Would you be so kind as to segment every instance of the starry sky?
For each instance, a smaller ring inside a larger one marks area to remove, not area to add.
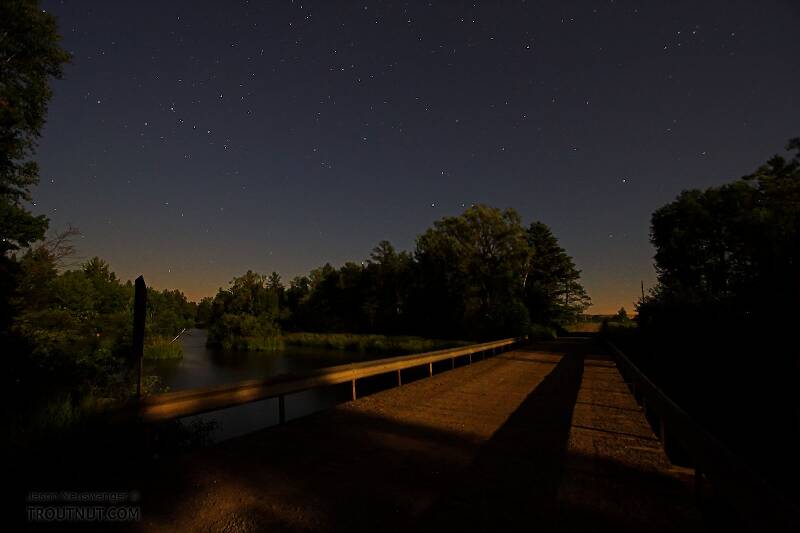
[[[54,83],[55,94],[37,155],[42,171],[32,210],[49,215],[54,230],[76,225],[83,234],[77,243],[80,257],[102,256],[124,280],[142,273],[152,287],[182,289],[192,300],[211,294],[248,269],[279,272],[286,281],[321,264],[363,260],[378,240],[387,239],[400,249],[413,249],[415,237],[442,216],[455,215],[474,202],[518,210],[526,223],[539,219],[549,225],[580,268],[596,314],[632,306],[641,289],[656,282],[648,236],[651,211],[672,200],[682,189],[718,185],[749,172],[800,132],[800,4],[792,1],[616,2],[393,2],[303,1],[265,2],[143,1],[132,2],[44,1],[42,7],[57,16],[64,47],[74,55],[62,80]]]

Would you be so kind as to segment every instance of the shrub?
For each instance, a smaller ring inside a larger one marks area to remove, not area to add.
[[[529,340],[539,341],[544,340],[553,340],[557,337],[555,328],[550,327],[539,324],[531,324],[528,330],[528,336]]]
[[[217,345],[225,349],[266,351],[278,349],[283,345],[279,328],[272,319],[266,316],[255,316],[243,313],[239,314],[226,313],[221,316],[219,320],[215,322],[209,330],[208,343],[212,345]]]

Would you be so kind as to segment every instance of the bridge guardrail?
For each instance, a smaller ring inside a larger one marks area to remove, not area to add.
[[[695,469],[695,480],[697,492],[703,492],[703,486],[708,482],[714,494],[732,504],[740,511],[743,519],[754,519],[751,525],[755,530],[772,531],[800,531],[800,509],[769,484],[717,439],[695,421],[659,388],[620,350],[611,341],[606,341],[616,360],[618,369],[647,414],[655,414],[658,421],[658,433],[665,450],[669,455],[669,446],[673,441],[689,456]]]
[[[279,398],[279,419],[281,423],[285,421],[285,395],[321,387],[351,382],[353,400],[357,397],[356,383],[358,379],[397,372],[398,384],[402,384],[402,369],[428,366],[429,376],[433,376],[433,363],[450,359],[454,368],[456,358],[467,357],[472,363],[472,355],[501,352],[525,340],[519,337],[424,353],[400,356],[323,368],[301,375],[281,375],[261,380],[249,380],[227,385],[196,388],[146,396],[123,409],[123,418],[128,419],[132,417],[144,422],[155,422],[171,420],[272,398]]]

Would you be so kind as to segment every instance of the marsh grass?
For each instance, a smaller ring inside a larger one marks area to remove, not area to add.
[[[556,339],[558,334],[555,328],[538,324],[531,324],[528,330],[528,339],[532,341],[543,341]]]
[[[161,336],[153,336],[146,340],[144,348],[144,358],[151,360],[178,359],[183,359],[183,349],[178,341],[172,342],[169,338]]]
[[[301,332],[285,334],[282,338],[285,345],[312,347],[371,353],[385,353],[404,354],[419,353],[466,345],[470,342],[450,340],[431,339],[409,336],[392,336],[361,334],[333,333],[314,333]]]
[[[567,332],[574,333],[596,333],[600,331],[602,323],[598,322],[593,322],[588,321],[584,322],[579,322],[571,324],[564,326],[564,328]]]
[[[246,351],[273,351],[278,350],[284,347],[284,342],[281,336],[273,335],[275,336],[231,336],[227,337],[220,342],[220,346],[225,350]]]

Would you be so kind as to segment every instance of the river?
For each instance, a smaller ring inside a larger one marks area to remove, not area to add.
[[[180,340],[184,357],[180,360],[145,361],[145,374],[158,377],[162,385],[170,391],[215,385],[230,384],[243,380],[264,378],[287,373],[301,373],[318,368],[378,358],[376,355],[327,349],[288,346],[278,351],[262,352],[224,351],[206,347],[206,331],[199,329],[191,329]],[[216,442],[240,435],[278,423],[278,406],[275,398],[184,419],[184,423],[214,421],[215,427],[211,439]],[[335,405],[345,399],[336,389],[316,389],[286,396],[286,413],[288,421]]]

